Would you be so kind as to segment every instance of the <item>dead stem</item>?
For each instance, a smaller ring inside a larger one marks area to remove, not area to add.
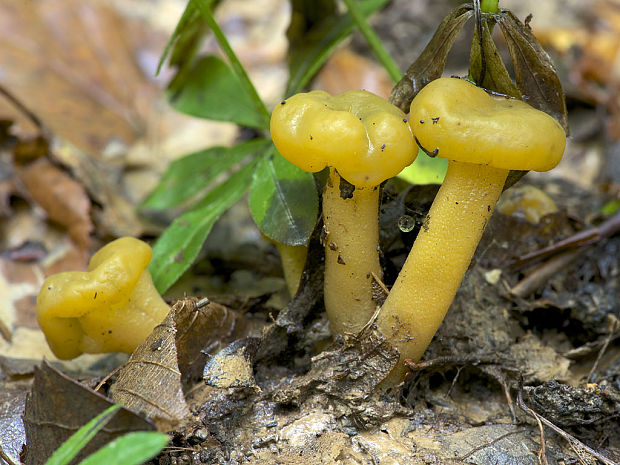
[[[434,369],[447,367],[451,367],[455,365],[470,365],[474,366],[484,364],[489,364],[502,365],[505,361],[501,360],[494,354],[479,354],[475,355],[447,356],[439,357],[417,363],[410,359],[405,359],[404,364],[412,371],[420,371],[428,369]]]
[[[524,298],[530,295],[542,286],[554,275],[563,269],[581,255],[584,249],[570,250],[555,256],[541,265],[516,284],[514,287],[509,290],[510,294],[515,297]]]
[[[511,431],[499,436],[488,443],[486,443],[476,447],[466,454],[456,459],[460,462],[463,462],[472,455],[479,451],[492,446],[509,436],[521,433],[525,430],[517,430],[515,431]]]
[[[17,465],[3,450],[1,446],[0,447],[0,458],[5,461],[8,465]]]
[[[124,365],[122,365],[117,367],[104,377],[97,385],[94,389],[94,391],[98,391],[111,377],[117,374]]]
[[[603,345],[599,351],[596,359],[588,375],[587,380],[588,383],[592,383],[594,378],[595,372],[599,364],[602,357],[610,343],[614,338],[619,327],[619,320],[614,318],[610,332]]]
[[[578,248],[582,248],[596,243],[601,240],[612,236],[620,231],[620,211],[596,227],[582,231],[542,249],[523,255],[515,260],[510,265],[510,269],[518,269],[524,266],[541,260],[564,251]]]
[[[14,107],[28,118],[39,130],[41,134],[45,136],[47,132],[41,120],[31,111],[30,111],[22,101],[2,86],[0,86],[0,95],[4,96]]]

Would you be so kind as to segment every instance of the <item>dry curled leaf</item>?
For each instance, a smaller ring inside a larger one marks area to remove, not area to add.
[[[35,2],[23,2],[19,0],[8,0],[0,3],[0,28],[4,31],[0,40],[0,67],[3,71],[0,84],[9,90],[53,132],[91,154],[100,155],[109,147],[115,144],[131,145],[139,132],[140,122],[136,115],[136,82],[143,86],[144,80],[125,43],[124,26],[112,10],[101,3],[84,3],[69,1]]]
[[[389,98],[390,102],[400,108],[403,112],[408,113],[411,102],[417,93],[429,82],[440,77],[444,70],[448,54],[464,25],[471,17],[473,13],[470,5],[464,5],[455,9],[443,19],[430,41],[416,60],[407,70],[404,76],[394,88]]]
[[[169,430],[177,427],[191,416],[184,394],[202,374],[202,369],[209,353],[216,352],[224,344],[244,335],[248,327],[242,314],[215,303],[198,306],[196,299],[182,299],[175,304],[167,317],[136,350],[127,363],[121,370],[118,378],[111,388],[110,393],[113,400],[142,413],[156,421],[161,429]]]
[[[33,386],[27,399],[23,418],[26,431],[26,448],[21,458],[23,463],[27,465],[41,464],[71,435],[98,414],[113,404],[109,399],[66,376],[44,361],[40,368],[35,369]],[[76,461],[83,458],[114,439],[129,432],[138,431],[153,430],[155,425],[123,407],[106,426],[83,448]]]
[[[514,69],[517,86],[525,102],[540,110],[545,112],[554,117],[568,133],[567,109],[561,84],[553,63],[528,26],[520,21],[510,10],[502,10],[500,14],[495,16],[507,43]]]
[[[46,158],[40,158],[19,171],[19,178],[26,188],[31,198],[44,209],[50,219],[66,227],[73,241],[83,249],[88,249],[90,242],[90,237],[93,227],[90,217],[91,202],[83,186],[59,168],[54,165]]]

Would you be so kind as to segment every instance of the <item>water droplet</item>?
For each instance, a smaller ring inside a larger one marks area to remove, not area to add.
[[[399,218],[398,223],[398,225],[399,229],[403,232],[409,232],[413,230],[415,225],[415,220],[412,216],[408,215],[403,215]]]

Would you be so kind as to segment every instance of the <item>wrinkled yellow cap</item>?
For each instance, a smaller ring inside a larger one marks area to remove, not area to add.
[[[61,359],[72,359],[83,353],[122,352],[131,353],[167,315],[169,308],[155,289],[147,267],[152,257],[152,250],[147,244],[135,238],[126,237],[115,240],[103,247],[91,258],[87,272],[66,272],[53,275],[45,280],[37,299],[37,319],[54,354]]]
[[[271,119],[271,136],[279,152],[289,161],[308,172],[318,172],[328,166],[334,167],[342,177],[357,187],[373,187],[396,175],[405,167],[413,162],[418,152],[404,113],[383,99],[367,91],[355,90],[332,96],[323,91],[313,91],[295,95],[275,107]]]
[[[419,144],[427,153],[452,160],[492,166],[500,169],[547,171],[558,165],[564,151],[567,136],[560,124],[552,117],[519,100],[492,96],[469,82],[455,78],[440,78],[430,83],[421,90],[411,103],[410,122],[414,134]]]

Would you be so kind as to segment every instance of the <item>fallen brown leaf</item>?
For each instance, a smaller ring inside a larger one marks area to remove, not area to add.
[[[247,334],[248,326],[242,314],[215,303],[205,303],[199,306],[196,299],[184,299],[178,301],[171,310],[168,316],[136,350],[119,373],[118,378],[111,387],[110,394],[113,400],[134,410],[142,412],[157,423],[159,428],[168,431],[176,428],[191,416],[184,394],[201,376],[204,365],[209,353],[214,353],[223,345]]]
[[[136,88],[144,85],[144,80],[123,40],[124,24],[120,23],[114,12],[103,4],[55,0],[49,2],[9,0],[0,3],[0,27],[4,31],[0,40],[0,67],[3,71],[0,83],[41,119],[53,132],[91,154],[99,156],[112,144],[130,146],[139,134],[141,125],[134,106]]]
[[[32,199],[44,209],[50,219],[64,226],[75,243],[82,249],[88,249],[90,244],[90,234],[93,230],[93,225],[90,216],[91,201],[84,187],[44,157],[19,170],[19,177]]]
[[[26,447],[21,461],[27,465],[41,464],[72,434],[94,417],[113,404],[109,399],[63,374],[44,361],[40,368],[35,369],[32,389],[27,399],[23,418],[26,431]],[[78,457],[83,458],[114,439],[129,432],[136,431],[155,430],[154,425],[125,408],[121,408],[103,430],[102,430],[83,448]]]

